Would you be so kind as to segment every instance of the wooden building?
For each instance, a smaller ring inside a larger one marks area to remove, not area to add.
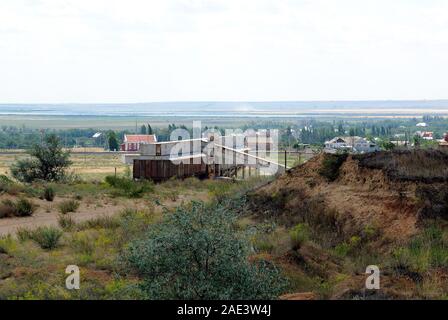
[[[247,139],[239,135],[231,135],[222,137],[215,137],[211,136],[204,138],[162,142],[157,142],[140,145],[140,154],[124,154],[123,161],[129,164],[133,164],[133,175],[134,179],[150,179],[156,181],[163,181],[174,177],[177,178],[195,177],[202,178],[224,176],[237,176],[240,171],[244,179],[245,168],[250,169],[257,169],[273,166],[276,171],[278,164],[270,160],[261,158],[257,155],[251,155],[247,146]]]
[[[182,178],[193,176],[204,178],[208,176],[208,171],[209,167],[206,162],[205,155],[202,151],[207,142],[205,139],[190,139],[177,141],[157,142],[141,146],[140,153],[138,157],[133,158],[133,177],[136,179],[150,179],[156,181],[161,181],[169,179],[173,177]]]

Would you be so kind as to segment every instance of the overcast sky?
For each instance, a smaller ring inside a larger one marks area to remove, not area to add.
[[[254,101],[273,100],[310,100],[433,99],[448,98],[448,1],[440,0],[199,0],[0,0],[0,103],[121,102],[224,100]]]

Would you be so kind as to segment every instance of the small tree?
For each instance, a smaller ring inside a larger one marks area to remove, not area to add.
[[[140,129],[140,133],[146,135],[147,133],[147,129],[145,125],[142,125]]]
[[[385,149],[383,150],[389,150],[387,151],[395,149],[396,145],[392,142],[387,140],[383,140],[380,144],[381,148]]]
[[[151,126],[149,125],[151,124],[147,124],[148,127],[147,134],[152,135],[153,134],[153,130]]]
[[[142,288],[149,299],[275,299],[282,293],[285,283],[278,270],[270,263],[266,261],[251,263],[248,258],[249,252],[248,240],[234,228],[235,216],[222,206],[207,207],[201,203],[193,202],[190,208],[178,208],[175,212],[165,216],[162,222],[152,226],[144,239],[131,244],[129,249],[127,258],[130,263],[140,274],[144,280]]]
[[[110,131],[108,134],[108,138],[109,150],[112,151],[116,151],[119,149],[119,145],[117,137],[115,132],[114,131]]]
[[[31,182],[37,179],[40,179],[48,181],[60,181],[65,175],[65,169],[72,163],[69,159],[71,153],[63,150],[59,139],[54,133],[46,136],[42,144],[34,144],[28,153],[31,155],[31,159],[18,160],[11,168],[12,175],[21,182]]]

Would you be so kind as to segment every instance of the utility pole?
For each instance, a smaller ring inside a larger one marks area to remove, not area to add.
[[[285,170],[285,174],[287,170],[287,151],[285,148],[284,156]]]

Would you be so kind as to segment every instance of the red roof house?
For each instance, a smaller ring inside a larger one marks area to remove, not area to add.
[[[121,144],[121,151],[139,151],[141,143],[142,144],[148,144],[157,142],[157,139],[155,135],[129,135],[125,134],[123,144]]]
[[[421,137],[426,140],[433,140],[433,132],[422,132]]]

